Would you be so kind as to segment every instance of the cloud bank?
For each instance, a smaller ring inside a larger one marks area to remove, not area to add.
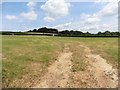
[[[88,32],[86,31],[93,33],[98,33],[96,32],[100,31],[102,32],[107,30],[110,31],[118,31],[118,27],[117,18],[119,17],[115,17],[118,15],[118,3],[116,2],[110,2],[108,3],[99,11],[93,14],[89,14],[83,13],[80,14],[80,20],[76,22],[70,22],[62,24],[60,24],[52,27],[59,29],[60,30],[79,30],[84,32]],[[106,18],[111,19],[113,22],[106,23],[104,19],[108,19]],[[113,21],[112,18],[113,19],[115,20]]]

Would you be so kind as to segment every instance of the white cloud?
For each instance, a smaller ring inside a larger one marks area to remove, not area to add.
[[[100,19],[96,14],[91,15],[89,14],[84,14],[84,13],[80,15],[81,20],[85,23],[91,24],[93,23],[97,23],[101,20]]]
[[[56,20],[55,19],[48,16],[44,17],[44,20],[48,22],[52,22]]]
[[[17,20],[18,18],[14,15],[6,15],[5,18],[9,20]]]
[[[113,16],[118,14],[118,2],[111,2],[109,3],[102,9],[98,12],[98,15],[103,17],[106,16]]]
[[[21,15],[24,19],[34,21],[32,20],[36,20],[38,15],[37,14],[34,10],[34,8],[36,5],[36,4],[35,0],[33,0],[29,2],[28,1],[27,5],[29,9],[29,11],[27,12],[22,12]]]
[[[100,23],[88,24],[84,24],[81,22],[70,22],[68,23],[62,24],[54,26],[53,28],[56,28],[60,30],[60,31],[65,30],[78,30],[84,32],[96,33],[100,31],[103,32],[108,30],[109,31],[118,31],[118,25],[114,24],[110,24]]]
[[[84,13],[80,15],[81,21],[83,21],[85,23],[89,24],[102,22],[106,21],[103,19],[112,19],[110,18],[114,19],[114,22],[116,18],[117,20],[118,12],[118,6],[117,2],[110,2],[106,4],[105,5],[100,11],[99,11],[93,14],[84,14]]]
[[[96,3],[94,4],[105,4],[106,1],[106,3],[111,2],[117,2],[118,4],[119,0],[92,0]]]
[[[69,11],[70,3],[66,3],[65,0],[48,0],[45,4],[41,6],[41,10],[42,8],[45,12],[46,13],[46,17],[43,19],[49,22],[51,21],[55,21],[55,20],[68,15]]]
[[[38,15],[37,14],[34,10],[34,8],[36,5],[36,4],[35,0],[31,0],[33,1],[28,2],[26,6],[30,9],[29,10],[28,12],[22,12],[20,15],[22,18],[19,18],[19,22],[23,22],[23,20],[21,19],[25,18],[24,19],[28,20],[32,20],[30,21],[35,20],[36,20]],[[10,20],[17,20],[18,18],[16,16],[12,15],[6,15],[6,18]]]
[[[25,13],[26,12],[21,13],[21,16],[26,19],[29,20],[36,20],[38,15],[33,11],[32,11]]]
[[[67,30],[74,29],[76,27],[77,24],[76,23],[72,23],[73,22],[65,23],[65,24],[56,25],[56,26],[54,26],[53,28],[56,28],[60,30],[66,30],[67,29]],[[75,25],[75,26],[74,25]],[[74,26],[74,27],[73,27]]]
[[[29,2],[28,1],[27,5],[32,11],[36,5],[36,2],[33,0]]]
[[[95,0],[95,3],[101,3],[105,1],[106,0]]]
[[[118,6],[117,2],[111,2],[104,4],[104,7],[99,11],[93,14],[88,14],[82,13],[80,16],[80,20],[75,22],[69,22],[67,23],[54,26],[54,28],[56,28],[60,30],[78,30],[83,32],[87,32],[87,31],[91,33],[96,33],[100,31],[103,32],[107,30],[110,31],[114,31],[112,32],[117,31],[118,31],[118,26],[116,18],[118,17],[116,17],[118,14],[118,8],[117,4]],[[112,20],[112,22],[109,21]]]

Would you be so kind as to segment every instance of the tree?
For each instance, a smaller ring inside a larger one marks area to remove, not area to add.
[[[33,32],[37,32],[37,29],[33,29]]]
[[[111,35],[110,31],[105,31],[103,34],[106,36],[111,36]]]

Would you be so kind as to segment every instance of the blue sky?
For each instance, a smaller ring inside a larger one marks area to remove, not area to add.
[[[2,30],[19,31],[26,31],[35,28],[45,27],[44,26],[56,28],[60,30],[68,29],[79,30],[85,32],[87,31],[95,33],[95,32],[108,30],[111,31],[117,31],[117,12],[116,14],[117,8],[117,3],[111,3],[107,2],[101,3],[102,2],[97,3],[93,2],[67,2],[66,4],[65,0],[56,0],[58,1],[52,0],[48,0],[45,2],[37,2],[33,1],[27,2],[6,2],[2,3]],[[112,22],[109,21],[113,20],[112,21]],[[113,27],[110,26],[113,25]]]

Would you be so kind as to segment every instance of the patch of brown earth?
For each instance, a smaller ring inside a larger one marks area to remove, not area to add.
[[[56,88],[61,87],[59,88],[65,87],[69,86],[68,85],[69,80],[68,80],[71,73],[71,59],[72,53],[70,52],[68,47],[66,47],[63,52],[64,53],[61,53],[57,61],[56,61],[48,68],[48,72],[41,78],[40,83],[39,83],[34,87],[37,88]]]
[[[85,49],[85,58],[86,56],[85,60],[88,65],[87,68],[89,68],[84,71],[75,72],[73,75],[73,79],[74,81],[72,86],[70,87],[76,87],[83,88],[87,87],[88,88],[114,88],[118,87],[118,72],[117,72],[118,70],[113,68],[112,65],[108,64],[105,59],[100,56],[101,55],[96,55],[90,52],[92,51],[88,48],[89,47],[84,46],[81,45],[81,47]]]

